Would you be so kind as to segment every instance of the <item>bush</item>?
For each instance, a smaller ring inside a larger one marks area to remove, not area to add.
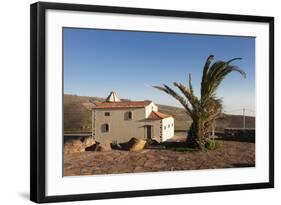
[[[220,143],[214,140],[208,140],[205,145],[205,148],[208,150],[214,150],[220,147],[221,146]]]

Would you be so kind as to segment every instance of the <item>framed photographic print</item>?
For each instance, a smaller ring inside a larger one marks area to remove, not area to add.
[[[274,23],[274,17],[223,14],[87,5],[39,2],[31,5],[31,164],[30,199],[36,203],[146,196],[203,192],[268,188],[274,187]]]

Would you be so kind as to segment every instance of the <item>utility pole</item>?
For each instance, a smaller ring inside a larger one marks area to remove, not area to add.
[[[93,137],[95,136],[94,131],[95,133],[94,129],[95,117],[95,113],[93,112],[95,112],[92,107],[91,112],[91,127],[92,131],[91,129],[92,133],[92,137]]]
[[[243,108],[243,129],[245,129],[245,108]]]

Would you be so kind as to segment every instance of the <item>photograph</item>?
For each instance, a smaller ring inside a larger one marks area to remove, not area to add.
[[[38,2],[30,5],[30,188],[30,199],[37,203],[74,201],[199,193],[274,188],[274,17],[246,14],[231,14],[221,11],[210,13],[205,11],[123,6]]]
[[[255,76],[256,40],[255,36],[210,35],[197,33],[181,33],[68,27],[63,27],[62,34],[63,77],[62,81],[63,91],[63,176],[101,175],[130,173],[167,172],[214,169],[239,169],[255,167],[255,116],[256,80]]]
[[[281,165],[276,157],[281,156],[281,140],[278,125],[281,121],[281,94],[275,86],[281,87],[281,70],[274,67],[281,67],[281,58],[276,58],[276,51],[281,51],[280,35],[281,31],[281,14],[278,2],[237,0],[232,2],[219,0],[207,1],[201,0],[189,1],[175,0],[171,1],[121,0],[91,1],[66,0],[59,2],[55,1],[14,0],[1,2],[1,80],[1,134],[2,138],[0,186],[1,190],[0,205],[64,204],[69,205],[144,205],[148,204],[175,205],[193,204],[218,205],[268,204],[272,201],[280,201],[281,186]],[[11,139],[16,139],[10,147]]]

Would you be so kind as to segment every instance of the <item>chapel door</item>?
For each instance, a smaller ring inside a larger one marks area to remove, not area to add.
[[[147,126],[147,128],[146,126],[147,133],[146,137],[147,135],[147,139],[151,139],[152,137],[152,126]]]

